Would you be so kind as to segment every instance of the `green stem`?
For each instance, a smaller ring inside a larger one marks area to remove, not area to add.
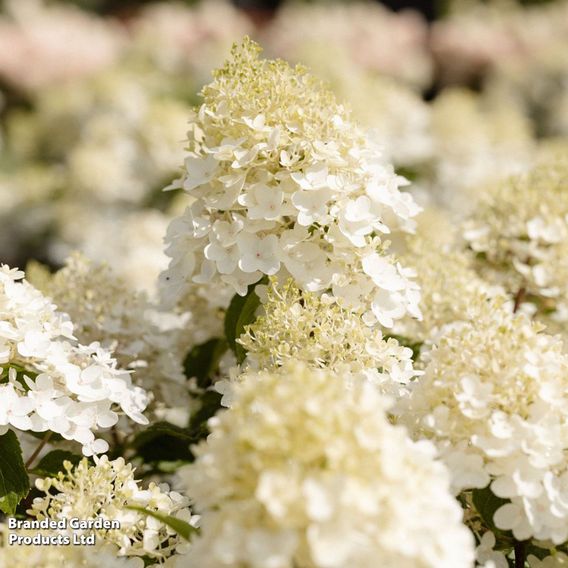
[[[52,435],[52,431],[47,431],[45,435],[32,454],[28,459],[25,464],[25,469],[29,470],[31,465],[44,447],[48,442]]]

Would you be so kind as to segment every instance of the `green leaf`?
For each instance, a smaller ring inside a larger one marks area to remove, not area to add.
[[[185,373],[187,378],[196,377],[198,386],[202,388],[206,388],[212,384],[211,378],[218,369],[219,362],[228,347],[227,341],[222,338],[215,338],[194,347],[189,353],[185,359],[184,364]]]
[[[206,422],[221,409],[221,403],[222,395],[216,391],[210,390],[204,393],[201,397],[201,404],[198,410],[191,416],[189,428],[194,442],[195,443],[204,438],[210,433]]]
[[[28,494],[30,487],[29,478],[23,461],[21,448],[16,435],[11,429],[7,433],[0,437],[0,510],[9,516],[15,513],[18,503]]]
[[[527,542],[525,546],[526,556],[535,555],[538,559],[543,560],[550,555],[550,550],[541,548],[536,546],[533,542]]]
[[[187,429],[177,426],[168,422],[162,421],[163,422],[158,422],[148,427],[137,435],[133,442],[134,448],[139,447],[160,436],[166,435],[190,442],[190,436]]]
[[[137,506],[129,506],[128,508],[152,517],[158,520],[171,528],[183,538],[190,542],[191,534],[197,532],[197,529],[186,522],[173,516],[168,516]]]
[[[476,489],[472,491],[472,501],[477,511],[489,529],[496,535],[506,535],[511,534],[507,531],[502,531],[495,526],[493,518],[496,511],[502,506],[510,502],[509,500],[495,496],[489,486],[482,489]]]
[[[29,472],[44,477],[55,477],[60,472],[64,471],[63,461],[69,461],[76,467],[83,458],[83,456],[62,450],[53,450],[44,456],[34,468]]]
[[[246,352],[242,346],[236,342],[236,341],[244,331],[246,326],[254,322],[256,310],[260,304],[260,300],[255,291],[256,286],[267,282],[267,277],[264,277],[258,282],[249,286],[247,293],[244,297],[237,294],[233,298],[226,313],[225,320],[225,334],[228,344],[235,354],[238,362],[242,363],[246,356]]]
[[[195,440],[188,429],[176,426],[167,422],[159,422],[152,425],[138,434],[133,440],[132,445],[137,451],[137,455],[141,457],[146,463],[155,463],[163,461],[193,461],[193,456],[189,447]]]
[[[39,374],[27,370],[23,367],[19,365],[13,363],[9,363],[4,365],[0,365],[0,383],[7,383],[9,379],[9,373],[10,367],[16,371],[16,379],[22,386],[24,390],[29,391],[30,389],[27,383],[23,377],[26,376],[33,381],[34,381]]]

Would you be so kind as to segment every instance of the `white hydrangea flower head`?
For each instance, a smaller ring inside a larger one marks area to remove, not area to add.
[[[188,153],[182,178],[171,187],[183,187],[195,202],[170,225],[166,238],[170,267],[161,275],[165,299],[175,303],[194,283],[228,287],[241,295],[264,275],[291,274],[301,289],[314,292],[330,291],[334,299],[365,315],[369,326],[377,322],[387,327],[407,312],[419,317],[417,306],[419,293],[408,272],[386,251],[388,243],[383,236],[398,228],[411,230],[419,209],[409,194],[398,191],[403,181],[381,157],[379,150],[349,118],[347,111],[335,102],[333,95],[301,67],[293,69],[285,62],[259,59],[259,47],[247,38],[242,45],[233,47],[231,59],[215,75],[215,80],[202,91],[205,102],[190,119]]]
[[[24,273],[3,265],[0,270],[0,308],[2,315],[0,330],[0,431],[5,431],[9,426],[23,431],[43,432],[49,430],[82,444],[84,455],[106,452],[108,445],[103,439],[95,439],[95,431],[109,428],[118,422],[120,410],[137,423],[148,424],[142,413],[148,402],[148,396],[144,390],[133,385],[129,372],[118,368],[112,353],[96,342],[86,345],[78,344],[73,335],[74,327],[66,313],[58,312],[48,298],[26,281],[21,281]]]
[[[530,121],[518,107],[508,101],[479,95],[461,88],[448,88],[431,104],[431,125],[434,156],[432,190],[439,203],[451,210],[456,217],[461,218],[471,212],[477,202],[479,185],[495,179],[525,171],[532,162],[534,154],[534,146]]]
[[[365,382],[348,389],[342,378],[327,371],[290,363],[273,372],[249,373],[236,385],[234,405],[210,420],[211,436],[195,448],[196,461],[178,472],[200,516],[201,534],[192,541],[187,561],[201,568],[242,567],[273,568],[375,568],[378,562],[384,568],[469,567],[473,561],[473,538],[461,522],[462,510],[450,496],[447,473],[441,464],[433,460],[433,449],[429,443],[413,444],[404,430],[389,423],[385,413],[387,405],[375,387]]]
[[[568,321],[568,198],[566,192],[568,188],[568,154],[553,161],[545,161],[527,173],[512,177],[491,186],[484,191],[477,208],[465,224],[464,236],[471,249],[477,254],[477,269],[484,278],[501,285],[513,296],[521,293],[525,299],[535,304],[541,317],[545,318],[547,324],[558,325]]]
[[[31,530],[8,530],[8,524],[0,524],[0,568],[16,567],[21,568],[99,568],[103,566],[107,568],[145,568],[144,560],[140,558],[119,556],[117,547],[110,544],[87,546],[27,545],[9,545],[9,534],[15,534],[19,536],[32,538],[40,535],[46,539],[57,537],[52,532]]]
[[[417,438],[433,439],[452,474],[452,486],[456,494],[465,489],[490,487],[494,495],[509,500],[495,512],[494,521],[497,528],[512,531],[517,540],[522,541],[532,537],[558,544],[568,540],[568,507],[565,496],[568,483],[568,359],[559,338],[540,333],[542,326],[530,321],[525,314],[513,314],[503,297],[491,300],[481,299],[467,307],[463,320],[448,326],[431,352],[424,374],[415,384],[408,399],[398,404],[402,419]]]
[[[401,260],[405,266],[412,267],[416,272],[416,278],[421,290],[421,301],[420,306],[423,318],[419,320],[408,316],[396,322],[394,328],[395,333],[408,339],[415,343],[433,342],[445,325],[464,319],[469,304],[503,292],[500,287],[491,286],[477,275],[474,269],[471,256],[460,250],[461,243],[457,240],[454,227],[446,214],[436,209],[427,209],[419,216],[416,234],[408,237],[405,242],[405,252],[400,255]]]
[[[68,314],[74,323],[74,333],[81,343],[100,342],[102,346],[112,347],[119,366],[134,370],[133,382],[152,394],[153,401],[152,410],[162,418],[165,411],[177,407],[189,407],[189,398],[183,366],[183,359],[190,347],[186,342],[184,328],[160,329],[155,320],[169,314],[161,314],[150,302],[144,293],[131,290],[127,283],[106,264],[93,262],[77,252],[67,259],[66,266],[57,272],[45,286],[44,291],[60,309]]]
[[[95,459],[95,464],[91,466],[85,458],[75,467],[69,462],[64,462],[65,472],[59,472],[58,476],[36,480],[36,488],[45,493],[45,497],[35,497],[29,513],[39,520],[46,519],[57,520],[75,518],[83,520],[94,520],[98,518],[121,523],[119,529],[92,528],[84,531],[94,532],[100,541],[117,546],[119,556],[147,556],[152,559],[162,561],[173,555],[187,552],[187,543],[173,529],[154,518],[128,508],[136,506],[167,516],[172,516],[191,523],[197,522],[188,509],[188,500],[179,493],[170,490],[166,484],[157,485],[152,481],[145,490],[134,477],[134,469],[121,458],[110,461],[106,455]],[[61,529],[64,533],[73,529]]]
[[[412,350],[402,346],[393,338],[384,339],[380,330],[366,326],[362,320],[336,304],[330,303],[327,298],[308,292],[301,292],[291,279],[281,285],[271,276],[262,306],[264,311],[237,341],[243,346],[247,353],[244,365],[255,369],[274,370],[292,360],[301,361],[311,367],[326,369],[336,373],[349,381],[363,379],[377,385],[381,391],[398,397],[412,378],[420,372],[413,370]]]

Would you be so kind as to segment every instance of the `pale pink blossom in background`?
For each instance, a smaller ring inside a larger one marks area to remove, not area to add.
[[[513,69],[525,71],[529,75],[533,63],[546,67],[548,60],[555,57],[555,53],[563,53],[564,68],[568,68],[566,53],[568,46],[568,2],[560,1],[543,6],[518,8],[514,7],[505,8],[487,5],[477,5],[465,11],[461,11],[434,23],[432,28],[431,45],[432,54],[441,73],[442,80],[446,83],[456,83],[466,81],[487,73]]]
[[[0,79],[17,88],[25,90],[34,90],[63,81],[91,74],[114,63],[120,54],[124,42],[120,28],[112,23],[70,6],[56,5],[47,6],[40,0],[8,0],[6,4],[8,15],[0,18]]]
[[[435,22],[432,28],[431,41],[432,53],[439,67],[442,81],[449,84],[461,83],[481,75],[497,65],[500,60],[517,56],[520,50],[520,46],[513,34],[510,23],[501,11],[486,13],[484,8],[467,13],[460,13],[453,17]]]
[[[226,0],[206,0],[189,9],[181,3],[171,2],[150,4],[129,24],[132,37],[131,49],[137,54],[148,57],[151,62],[167,72],[194,72],[202,81],[208,81],[210,70],[221,63],[233,42],[241,40],[243,36],[252,34],[253,28],[249,20]]]
[[[428,30],[426,22],[419,13],[408,11],[395,14],[378,3],[357,1],[347,4],[286,4],[261,38],[261,42],[271,54],[293,61],[303,60],[310,50],[322,45],[342,49],[355,66],[370,71],[395,77],[420,88],[429,84],[431,76],[431,63],[428,51]]]

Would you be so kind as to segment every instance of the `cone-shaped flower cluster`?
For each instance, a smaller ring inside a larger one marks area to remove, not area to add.
[[[195,200],[182,216],[171,222],[166,238],[171,264],[162,277],[165,298],[175,303],[197,283],[230,287],[241,295],[264,275],[291,274],[301,289],[316,292],[330,290],[333,298],[365,316],[367,323],[388,326],[408,312],[418,317],[418,287],[408,279],[411,275],[388,252],[384,236],[396,228],[411,229],[418,209],[411,196],[398,190],[404,182],[382,158],[379,148],[351,121],[348,113],[321,84],[300,67],[292,68],[285,62],[259,59],[259,47],[249,40],[233,48],[232,57],[215,75],[215,80],[203,89],[204,104],[190,117],[188,151],[183,176],[172,187],[182,187]]]
[[[411,395],[402,416],[417,437],[429,437],[435,441],[452,474],[452,484],[456,493],[465,489],[490,487],[494,495],[511,501],[496,510],[494,521],[498,528],[511,531],[519,542],[533,537],[561,544],[568,540],[568,357],[563,353],[560,338],[539,333],[542,327],[529,321],[525,315],[515,314],[503,306],[504,299],[493,300],[481,299],[469,306],[462,321],[449,325],[436,346],[429,355],[429,363]]]

